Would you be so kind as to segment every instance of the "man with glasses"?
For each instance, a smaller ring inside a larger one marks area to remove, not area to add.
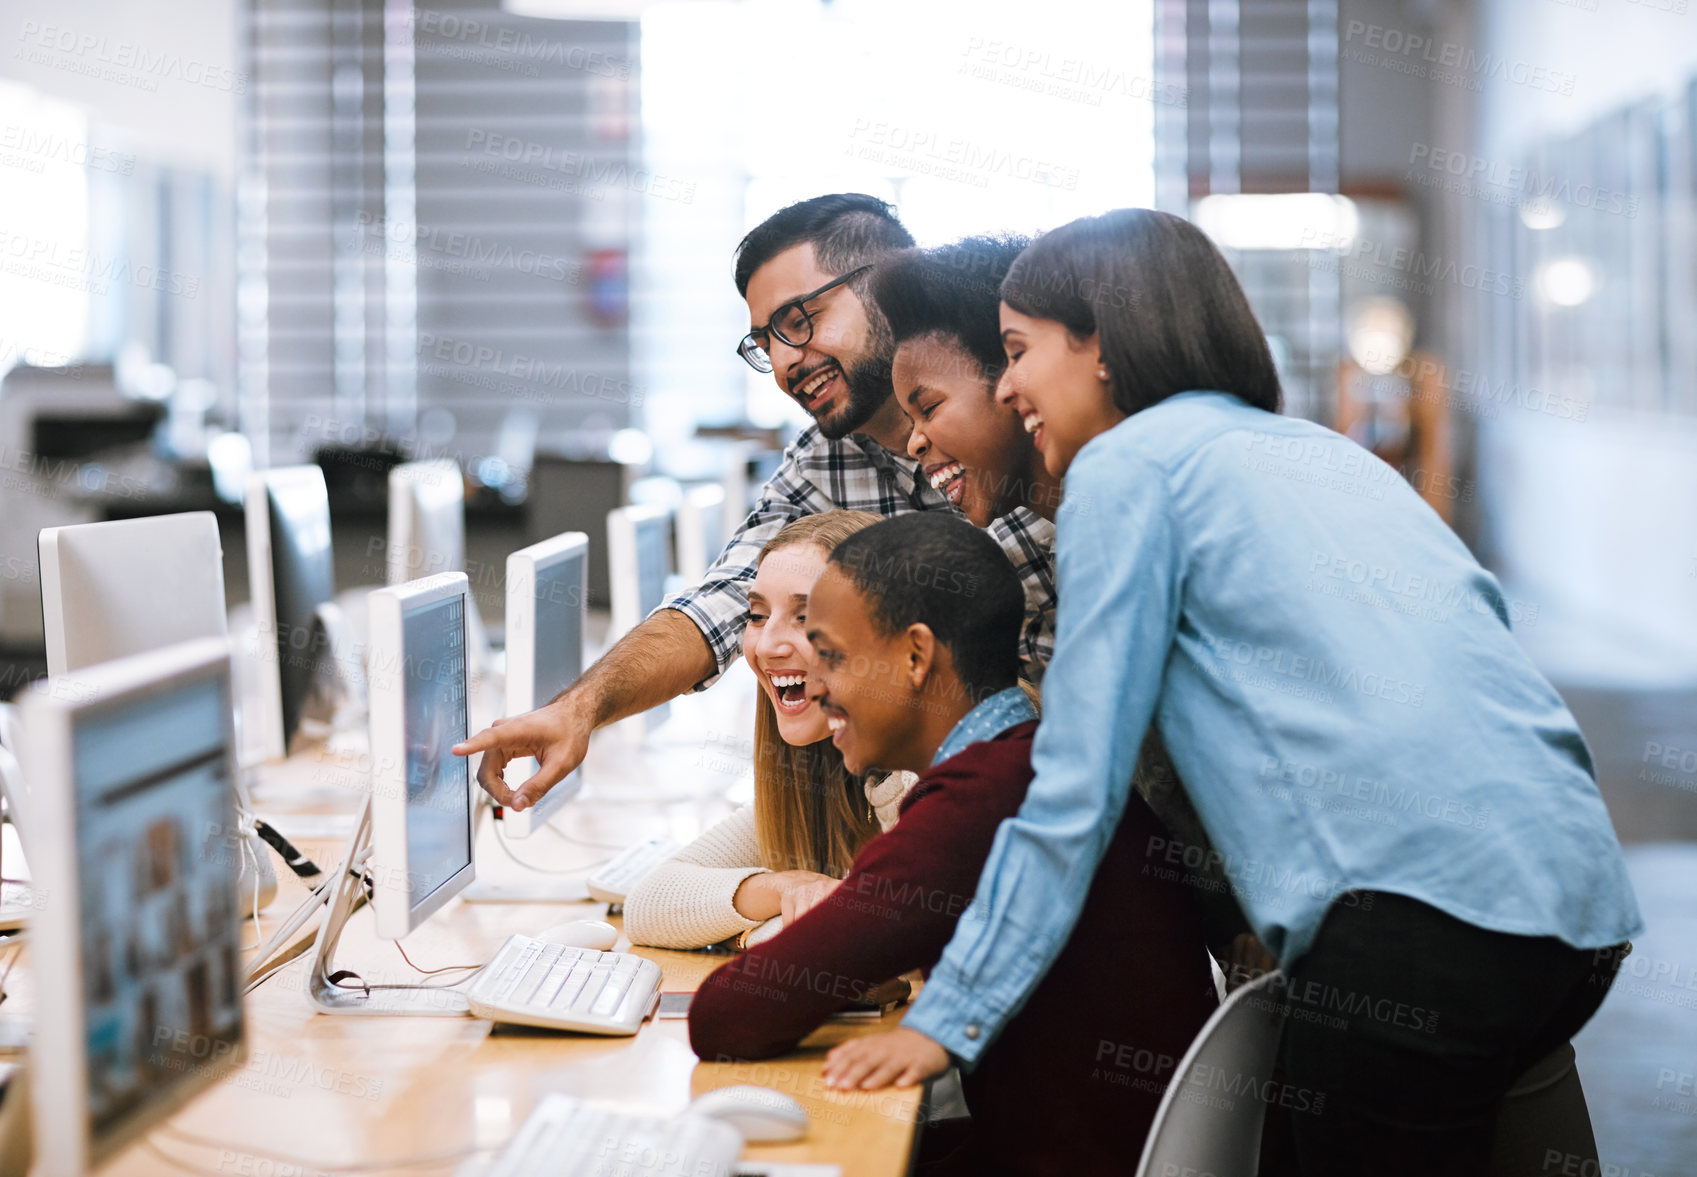
[[[748,610],[746,587],[753,579],[759,551],[787,522],[805,515],[843,508],[893,515],[916,510],[956,510],[904,454],[910,427],[892,392],[890,333],[864,290],[866,278],[883,257],[914,242],[886,202],[863,194],[829,194],[787,206],[753,229],[738,246],[734,279],[750,310],[751,329],[736,348],[746,362],[774,379],[815,420],[792,442],[752,510],[700,584],[673,597],[623,638],[553,702],[526,715],[505,720],[453,749],[460,755],[484,752],[478,780],[499,804],[524,810],[582,762],[593,730],[712,683],[738,655]],[[1026,593],[1027,617],[1021,648],[1022,674],[1037,682],[1053,648],[1053,525],[1022,509],[993,522],[989,530],[1013,563]],[[528,755],[539,760],[538,773],[510,791],[502,776],[508,760]]]

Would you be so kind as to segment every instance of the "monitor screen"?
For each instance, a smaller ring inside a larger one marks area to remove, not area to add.
[[[325,483],[316,468],[306,477],[272,477],[266,482],[270,540],[283,731],[285,744],[299,728],[304,704],[328,648],[325,635],[314,632],[317,608],[334,597],[330,514]]]
[[[406,836],[408,907],[415,908],[472,862],[472,818],[468,760],[452,754],[451,746],[467,738],[466,629],[464,595],[456,595],[407,610],[402,620],[402,676],[405,705]]]
[[[86,713],[77,721],[73,738],[76,807],[74,855],[81,895],[79,932],[89,1128],[94,1140],[115,1132],[191,1083],[199,1072],[232,1056],[243,1035],[238,886],[239,858],[228,853],[232,800],[227,741],[230,705],[225,682],[201,680],[115,708]]]
[[[535,587],[534,679],[532,707],[544,705],[575,681],[582,669],[587,550],[545,567],[538,567]]]
[[[661,605],[665,599],[667,578],[670,571],[671,555],[670,519],[664,515],[636,523],[638,590],[640,610],[637,622],[646,617]]]

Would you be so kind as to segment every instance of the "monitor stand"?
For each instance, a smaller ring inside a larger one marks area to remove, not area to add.
[[[367,798],[336,875],[333,891],[316,939],[314,958],[306,992],[318,1013],[359,1015],[466,1016],[471,1012],[466,997],[455,990],[444,988],[364,988],[357,974],[335,968],[334,955],[341,934],[364,895],[363,868],[371,853],[371,801]]]
[[[588,902],[590,898],[584,877],[566,878],[533,873],[516,881],[496,881],[479,876],[460,893],[464,902],[515,903],[531,902],[546,903]],[[500,837],[499,831],[495,829],[494,802],[474,781],[471,787],[478,794],[474,801],[476,809],[478,830],[484,825],[483,815],[488,814],[492,837]]]

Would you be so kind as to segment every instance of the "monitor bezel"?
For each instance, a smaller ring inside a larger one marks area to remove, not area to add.
[[[25,775],[32,783],[30,862],[39,887],[60,914],[81,911],[82,891],[75,849],[78,819],[74,748],[76,725],[147,698],[211,680],[221,686],[226,704],[221,709],[226,779],[234,785],[238,772],[232,702],[233,681],[229,639],[210,636],[53,676],[32,688],[20,702]],[[41,984],[36,987],[38,1010],[31,1052],[33,1117],[38,1166],[42,1172],[87,1172],[159,1125],[245,1062],[250,1029],[244,1001],[235,1035],[236,1049],[196,1067],[170,1094],[132,1114],[95,1140],[87,1118],[86,1012],[80,984]],[[37,919],[32,926],[32,960],[37,977],[82,978],[84,971],[80,926],[76,919]],[[226,798],[226,828],[236,828],[234,789]]]
[[[584,532],[567,532],[509,554],[506,566],[506,650],[505,711],[509,717],[523,714],[550,701],[536,699],[535,664],[535,636],[537,629],[535,584],[546,572],[573,558],[581,557],[582,579],[579,596],[580,653],[588,653],[588,578],[589,538]],[[581,768],[555,784],[539,802],[524,811],[502,811],[504,831],[514,839],[523,839],[549,820],[583,788]],[[529,771],[534,772],[534,762],[527,758],[517,763],[530,765]],[[529,634],[529,640],[515,640],[515,636]]]
[[[463,775],[466,799],[466,864],[414,906],[407,886],[409,859],[407,840],[406,721],[404,623],[407,613],[457,597],[462,599],[462,649],[469,652],[471,602],[468,577],[462,572],[446,572],[373,591],[369,599],[370,661],[368,666],[372,833],[373,903],[377,935],[396,940],[403,938],[459,894],[475,879],[475,811],[471,804],[469,759],[456,756]],[[465,690],[469,717],[469,665]]]

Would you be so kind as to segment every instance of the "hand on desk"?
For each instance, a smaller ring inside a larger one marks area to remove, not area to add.
[[[740,884],[732,899],[734,909],[747,920],[766,920],[776,916],[784,915],[786,925],[791,921],[797,901],[790,898],[793,892],[806,888],[816,888],[820,884],[828,884],[827,895],[838,881],[820,873],[802,870],[768,871],[751,875]],[[801,910],[812,906],[816,899]]]
[[[817,879],[786,889],[781,896],[780,914],[784,917],[786,927],[792,926],[800,917],[826,899],[837,889],[841,881],[827,876],[821,876]]]
[[[838,1045],[827,1054],[823,1067],[823,1076],[828,1087],[872,1090],[888,1086],[910,1086],[941,1074],[950,1066],[948,1054],[939,1044],[919,1032],[898,1027],[891,1032],[862,1036]]]
[[[548,790],[581,764],[587,752],[592,727],[580,711],[561,700],[520,716],[495,720],[491,726],[451,749],[456,756],[484,753],[476,774],[480,784],[499,805],[521,811],[535,804]],[[533,756],[540,764],[537,772],[513,790],[506,787],[504,771],[510,761]]]

